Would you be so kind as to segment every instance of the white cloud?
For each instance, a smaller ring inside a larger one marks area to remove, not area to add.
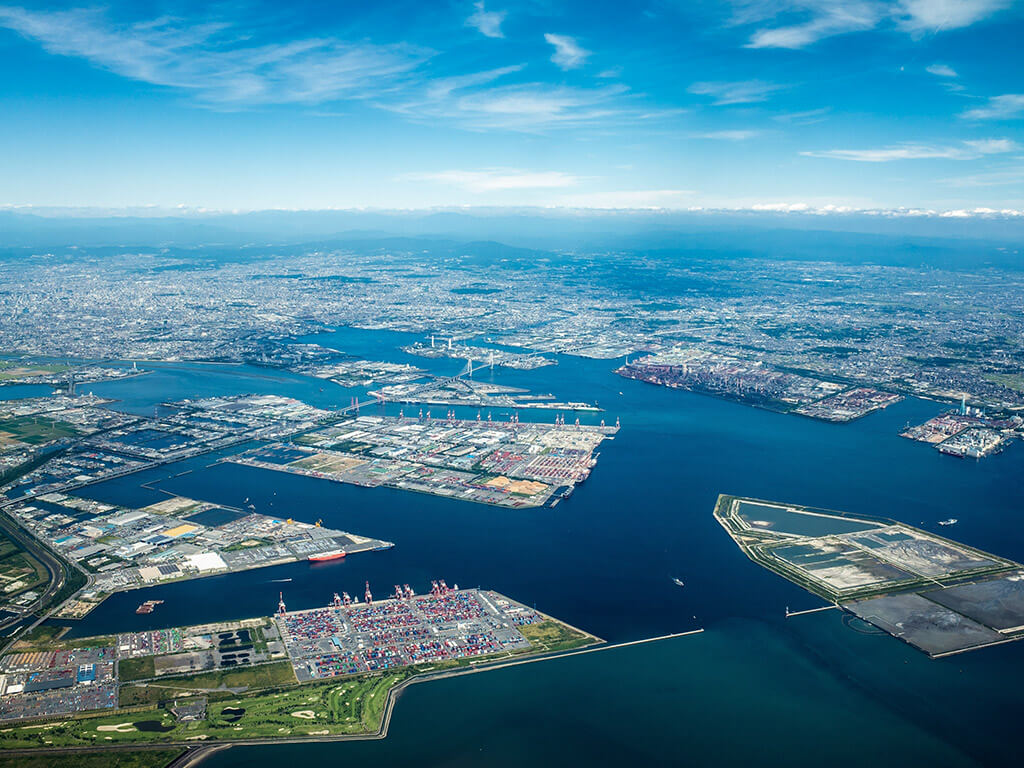
[[[773,116],[773,120],[780,122],[797,125],[806,125],[816,123],[824,119],[831,109],[830,107],[815,109],[777,115]]]
[[[509,190],[562,188],[576,185],[579,181],[578,177],[558,171],[546,171],[540,172],[501,168],[478,170],[447,170],[443,171],[405,174],[402,178],[414,181],[431,182],[460,187],[476,192],[487,192]]]
[[[968,119],[979,120],[1016,118],[1021,116],[1024,111],[1024,94],[1005,94],[989,98],[987,105],[962,112],[961,117]]]
[[[877,163],[901,160],[934,159],[969,160],[988,155],[1004,153],[1017,150],[1019,145],[1009,139],[983,139],[985,140],[964,141],[960,146],[944,146],[913,144],[907,144],[875,149],[803,151],[801,155],[811,157]]]
[[[619,111],[610,102],[611,97],[625,92],[625,88],[612,87],[601,89],[578,89],[566,87],[550,87],[544,84],[534,83],[492,89],[488,91],[466,95],[457,99],[457,106],[461,114],[476,121],[478,125],[490,127],[496,126],[533,128],[559,124],[589,122],[614,115]]]
[[[981,154],[997,154],[1015,151],[1020,148],[1017,143],[1009,139],[982,139],[964,141],[963,143],[977,152]]]
[[[832,36],[870,30],[888,22],[913,35],[965,27],[982,20],[1009,6],[1013,0],[733,0],[732,25],[763,26],[751,34],[747,47],[800,49]]]
[[[958,78],[958,73],[953,68],[945,64],[936,63],[925,68],[927,72],[936,76],[946,78]]]
[[[302,39],[284,43],[245,46],[244,35],[237,35],[224,23],[189,24],[171,17],[124,25],[111,24],[103,13],[95,10],[73,10],[48,13],[0,5],[0,24],[41,45],[48,53],[84,59],[92,65],[124,77],[157,85],[186,90],[204,104],[224,107],[279,103],[321,103],[332,100],[365,98],[387,89],[429,57],[429,52],[403,45],[377,45],[367,42],[352,43],[327,37]]]
[[[783,87],[779,85],[756,80],[732,82],[698,82],[691,85],[688,90],[692,94],[712,96],[714,100],[713,104],[717,106],[761,102],[766,101],[771,94]]]
[[[900,0],[896,5],[894,13],[900,26],[913,33],[935,32],[969,26],[988,17],[1010,5],[1013,0]]]
[[[761,131],[753,130],[746,130],[738,129],[736,130],[724,130],[691,134],[692,138],[716,140],[737,141],[742,141],[759,135]]]
[[[636,110],[620,101],[629,89],[619,83],[599,88],[584,88],[557,86],[536,82],[502,85],[490,85],[491,81],[519,68],[503,68],[479,74],[447,79],[428,85],[418,97],[398,104],[380,104],[383,108],[404,114],[414,119],[425,119],[454,121],[471,130],[501,129],[528,132],[539,132],[562,126],[579,126],[602,120],[606,125],[613,119],[637,118]]]
[[[806,2],[793,2],[792,9],[810,17],[801,23],[757,30],[751,37],[746,47],[757,48],[766,48],[770,47],[796,49],[805,47],[827,37],[852,32],[869,30],[876,26],[884,14],[884,10],[877,2],[861,0],[821,0],[817,2],[812,1]]]
[[[591,52],[581,47],[574,38],[568,36],[549,33],[544,34],[544,39],[556,49],[550,60],[564,70],[577,69],[581,67]]]
[[[485,11],[485,2],[476,2],[474,6],[476,11],[467,19],[466,24],[479,30],[483,35],[493,38],[504,38],[501,26],[507,14],[504,10],[499,12],[493,11]]]
[[[750,210],[768,212],[810,212],[814,209],[808,203],[763,203],[752,205]]]
[[[427,97],[433,100],[438,100],[449,96],[454,92],[488,84],[505,76],[521,71],[524,67],[523,65],[513,65],[469,74],[443,78],[437,78],[429,82],[426,89]]]

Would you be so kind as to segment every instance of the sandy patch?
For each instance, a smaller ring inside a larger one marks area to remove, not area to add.
[[[97,727],[97,731],[102,732],[112,732],[123,733],[132,732],[137,730],[131,722],[128,722],[115,725],[101,725]]]
[[[302,710],[291,713],[291,716],[302,719],[309,719],[307,720],[315,719],[316,716],[314,711],[310,710]]]

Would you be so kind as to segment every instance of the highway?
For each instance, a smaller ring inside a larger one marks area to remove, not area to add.
[[[63,589],[67,576],[66,567],[62,560],[32,535],[28,533],[1,509],[9,504],[0,505],[0,528],[6,536],[25,549],[45,567],[49,575],[49,582],[37,600],[25,608],[21,616],[13,616],[0,622],[0,633],[43,608]]]

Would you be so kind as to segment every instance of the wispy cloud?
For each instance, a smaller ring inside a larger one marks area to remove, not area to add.
[[[906,144],[875,149],[843,149],[804,151],[799,154],[810,157],[834,159],[873,163],[879,163],[903,160],[936,159],[967,160],[975,159],[988,155],[1000,154],[1017,150],[1020,146],[1008,139],[984,139],[963,142],[959,145],[940,145]]]
[[[503,38],[504,36],[501,26],[507,14],[505,11],[485,11],[485,2],[476,2],[474,6],[475,10],[466,21],[467,26],[473,27],[479,30],[483,35],[493,38]]]
[[[935,32],[966,27],[984,19],[1010,6],[1013,0],[901,0],[895,5],[894,14],[898,23],[904,29],[913,33]]]
[[[878,3],[871,0],[797,0],[791,3],[773,4],[782,13],[803,15],[806,19],[798,23],[756,30],[748,41],[747,48],[782,48],[797,49],[805,47],[827,37],[852,32],[868,30],[875,27],[884,14],[884,10]]]
[[[772,119],[778,122],[796,125],[807,125],[823,121],[831,110],[830,106],[814,109],[775,115]]]
[[[737,141],[743,141],[755,137],[761,133],[757,130],[751,130],[737,129],[735,130],[723,130],[689,134],[693,138],[714,140]]]
[[[479,170],[449,170],[406,174],[401,178],[413,181],[430,182],[460,187],[477,193],[510,190],[563,188],[576,185],[580,181],[579,177],[558,171],[532,171],[502,168],[494,168]]]
[[[431,100],[438,100],[446,98],[456,92],[480,86],[486,85],[506,76],[523,70],[525,65],[512,65],[468,74],[442,78],[436,78],[430,81],[426,88],[426,95]]]
[[[751,34],[747,47],[800,49],[832,36],[870,30],[887,23],[915,35],[965,27],[987,18],[1012,4],[1012,0],[733,0],[732,25],[761,26]]]
[[[692,94],[713,96],[713,104],[717,106],[762,102],[767,100],[771,94],[782,88],[783,86],[756,80],[731,82],[698,82],[691,85],[688,90]]]
[[[270,104],[301,104],[317,108],[348,100],[364,100],[376,107],[416,120],[441,120],[472,130],[500,129],[535,132],[563,125],[577,126],[617,118],[641,119],[638,105],[625,103],[629,88],[621,83],[607,82],[600,87],[562,86],[541,82],[507,82],[510,77],[526,68],[521,63],[448,77],[429,77],[422,65],[434,52],[406,44],[380,45],[367,41],[346,41],[327,36],[256,45],[245,28],[223,22],[197,23],[169,17],[124,24],[115,23],[100,10],[44,12],[0,5],[0,28],[9,27],[53,54],[77,58],[123,77],[174,89],[204,106],[219,109],[241,109]],[[574,66],[589,54],[569,38],[548,35],[563,66]],[[501,31],[481,4],[476,10],[489,18],[481,32]]]
[[[547,33],[543,36],[547,42],[554,47],[555,51],[551,57],[551,61],[564,70],[579,69],[592,52],[581,47],[573,37],[557,34]]]
[[[944,78],[958,78],[958,73],[953,68],[945,64],[936,63],[925,68],[927,72],[936,76]]]
[[[92,65],[118,75],[151,84],[185,90],[203,104],[225,107],[280,103],[318,104],[333,100],[366,98],[387,89],[429,57],[431,52],[405,45],[378,45],[368,42],[349,42],[327,37],[302,39],[267,45],[247,45],[244,33],[237,33],[225,22],[192,24],[169,16],[125,25],[112,24],[102,12],[93,9],[47,12],[0,6],[0,24],[37,43],[52,54],[84,59]]]
[[[542,82],[507,83],[508,77],[525,69],[524,65],[515,65],[480,72],[429,81],[402,98],[377,102],[381,108],[407,116],[411,119],[450,122],[471,130],[498,129],[537,133],[563,126],[576,127],[601,121],[606,127],[619,120],[640,120],[643,114],[636,105],[628,102],[628,87],[620,83],[613,83],[598,87],[557,86]]]
[[[988,98],[987,105],[964,111],[960,116],[967,119],[976,120],[1006,119],[1024,116],[1024,94],[1005,94]]]

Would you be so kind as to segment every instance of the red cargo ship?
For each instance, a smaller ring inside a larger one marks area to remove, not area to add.
[[[333,560],[343,558],[347,555],[344,550],[331,550],[310,555],[307,560],[314,562],[320,562]]]

